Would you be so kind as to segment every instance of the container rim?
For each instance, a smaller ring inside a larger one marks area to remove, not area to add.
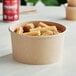
[[[16,34],[17,35],[26,37],[37,38],[48,38],[49,36],[49,38],[61,35],[65,33],[66,31],[66,26],[63,25],[59,23],[49,21],[45,21],[39,20],[41,21],[37,20],[36,21],[43,22],[49,22],[53,23],[58,24],[64,27],[65,29],[63,32],[55,35],[43,36],[36,36],[24,35],[18,34],[11,30],[11,27],[13,27],[13,25],[11,26],[9,26],[8,30],[12,33]],[[16,23],[14,26],[21,25],[19,24],[31,22],[35,22],[35,21],[29,20],[30,21],[25,21]]]

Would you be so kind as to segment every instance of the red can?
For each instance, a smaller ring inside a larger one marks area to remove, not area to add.
[[[6,21],[15,21],[19,20],[19,0],[3,0],[3,20]]]

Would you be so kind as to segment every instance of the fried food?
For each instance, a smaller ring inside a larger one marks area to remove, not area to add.
[[[44,36],[55,35],[59,33],[60,33],[56,26],[54,25],[55,26],[50,26],[42,22],[39,22],[38,26],[36,28],[35,25],[32,23],[28,23],[27,25],[17,28],[16,28],[15,32],[18,34],[26,35],[35,36]]]
[[[32,23],[30,23],[25,26],[23,26],[24,33],[25,32],[29,32],[31,28],[32,30],[34,28],[34,24]]]
[[[38,24],[38,28],[39,26],[42,27],[48,27],[48,25],[42,22],[41,22]]]
[[[18,34],[22,34],[23,32],[23,28],[21,27],[19,27],[14,31]]]
[[[27,35],[34,36],[40,36],[41,32],[40,34],[40,31],[30,31],[32,32],[23,33],[23,35]]]

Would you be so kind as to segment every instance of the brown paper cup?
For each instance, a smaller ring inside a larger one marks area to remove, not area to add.
[[[66,19],[69,20],[76,20],[76,7],[71,7],[67,6],[66,9]]]
[[[49,36],[26,36],[17,34],[14,32],[13,31],[17,28],[15,27],[26,25],[27,23],[31,23],[29,22],[24,22],[16,25],[10,26],[9,30],[10,30],[11,33],[12,43],[13,57],[16,61],[27,64],[39,64],[37,65],[45,64],[49,64],[57,62],[60,60],[62,54],[61,54],[63,49],[64,39],[64,33],[66,29],[63,25],[51,22],[43,21],[33,21],[31,22],[35,24],[35,27],[39,22],[43,22],[49,25],[49,26],[53,26],[54,25],[61,31],[63,32],[57,35]]]
[[[76,0],[66,0],[68,1],[68,5],[74,7],[76,7]]]

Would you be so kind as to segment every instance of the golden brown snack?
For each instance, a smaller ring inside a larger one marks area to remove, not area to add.
[[[48,29],[44,27],[40,29],[40,32],[43,33],[47,31],[48,31]]]
[[[18,34],[22,34],[23,32],[23,28],[21,27],[19,27],[14,31]]]
[[[39,26],[42,27],[48,27],[48,25],[42,22],[41,22],[38,24],[38,28]]]
[[[38,26],[36,28],[33,23],[30,23],[25,26],[17,28],[15,31],[16,33],[24,35],[37,36],[42,36],[55,35],[61,32],[56,28],[58,27],[54,26],[49,26],[46,24],[42,22],[39,22]]]
[[[57,26],[51,26],[47,27],[48,29],[48,30],[52,31],[54,35],[59,33],[56,27]]]
[[[31,32],[23,33],[23,35],[27,35],[34,36],[40,36],[41,35],[40,31],[33,31]]]
[[[32,30],[34,28],[34,24],[32,23],[30,23],[25,26],[23,26],[24,33],[25,32],[29,32],[31,28]]]
[[[37,27],[29,30],[31,31],[29,32],[36,31],[40,31],[41,27]]]
[[[58,31],[56,27],[57,26],[51,26],[47,27],[48,29],[49,30],[54,31]]]
[[[54,35],[53,34],[53,32],[51,31],[47,31],[43,33],[42,32],[42,36]]]

